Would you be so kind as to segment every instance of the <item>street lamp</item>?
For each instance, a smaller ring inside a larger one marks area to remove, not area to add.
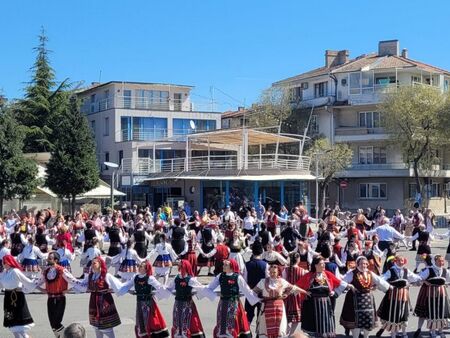
[[[111,205],[111,209],[114,210],[114,182],[115,168],[116,170],[119,166],[119,165],[113,162],[104,162],[104,165],[108,167],[108,168],[112,168],[113,170],[111,177],[110,198]]]

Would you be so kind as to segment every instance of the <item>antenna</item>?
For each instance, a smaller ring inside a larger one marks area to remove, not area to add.
[[[101,83],[102,71],[101,69],[99,72],[99,83]]]

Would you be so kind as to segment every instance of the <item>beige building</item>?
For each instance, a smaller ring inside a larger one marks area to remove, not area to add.
[[[325,50],[325,65],[302,74],[276,82],[272,86],[283,86],[292,90],[293,104],[300,108],[305,108],[305,113],[312,114],[312,132],[322,134],[333,143],[341,142],[348,143],[354,152],[351,166],[339,175],[339,181],[347,180],[347,188],[341,188],[338,183],[329,190],[329,204],[338,201],[343,208],[375,207],[380,204],[389,210],[409,207],[415,200],[415,188],[412,170],[403,162],[399,150],[392,146],[388,146],[386,141],[389,137],[383,127],[383,114],[376,106],[382,101],[385,94],[401,86],[410,86],[423,85],[432,86],[444,92],[449,90],[450,72],[428,64],[411,59],[406,48],[400,53],[398,40],[380,41],[377,53],[366,54],[350,59],[348,50],[335,51]],[[450,153],[443,149],[440,153],[441,163],[423,177],[425,184],[423,200],[425,204],[439,214],[447,213],[450,209],[448,198],[448,189],[450,178]]]

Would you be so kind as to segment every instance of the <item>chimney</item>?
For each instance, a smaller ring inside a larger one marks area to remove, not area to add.
[[[388,40],[384,41],[380,41],[378,47],[378,56],[390,56],[394,55],[395,56],[399,56],[399,41],[397,40]]]
[[[408,49],[404,48],[403,50],[402,48],[402,52],[401,56],[404,58],[408,58]]]
[[[340,65],[346,63],[348,60],[349,55],[349,51],[347,50],[336,51],[332,50],[326,50],[325,53],[325,66],[328,68]]]
[[[245,107],[241,106],[238,107],[238,112],[242,112],[245,111]]]

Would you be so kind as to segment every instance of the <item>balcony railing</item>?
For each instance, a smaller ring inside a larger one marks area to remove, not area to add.
[[[402,162],[395,162],[391,163],[369,164],[360,164],[358,163],[352,164],[345,170],[392,170],[409,169],[408,165]]]
[[[120,130],[116,136],[116,142],[139,141],[149,141],[162,140],[174,136],[180,136],[195,133],[209,131],[205,129],[199,128],[194,130],[190,128],[180,129],[154,128],[141,128],[137,129],[126,129]]]
[[[335,135],[338,136],[358,135],[369,134],[382,134],[386,133],[384,129],[385,128],[379,127],[375,128],[371,128],[355,126],[356,127],[337,127],[335,130]]]
[[[259,155],[249,155],[246,161],[243,158],[239,158],[235,155],[218,155],[191,157],[188,161],[184,158],[158,159],[154,160],[150,158],[126,159],[122,160],[121,168],[123,174],[148,175],[154,173],[170,173],[193,172],[204,172],[210,170],[247,170],[262,171],[269,170],[296,171],[309,172],[310,162],[310,158],[305,156],[278,154],[263,154]]]

